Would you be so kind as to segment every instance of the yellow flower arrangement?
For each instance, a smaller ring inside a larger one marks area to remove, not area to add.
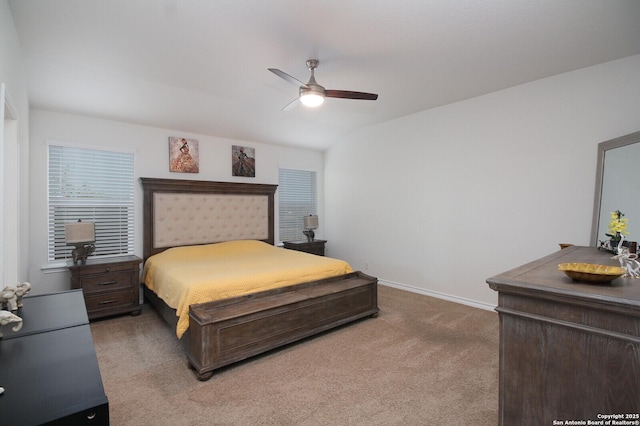
[[[627,230],[628,219],[624,217],[624,213],[623,213],[618,210],[610,213],[611,217],[609,224],[609,233],[605,234],[614,240],[619,240],[621,237],[621,235],[627,235],[629,234]]]

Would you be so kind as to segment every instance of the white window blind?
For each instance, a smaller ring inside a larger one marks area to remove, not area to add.
[[[96,248],[93,256],[97,257],[124,254],[133,254],[134,244],[133,224],[134,220],[134,153],[81,148],[55,145],[50,144],[48,150],[48,261],[70,259],[73,247],[65,244],[65,223],[81,220],[95,223]]]
[[[279,184],[278,189],[279,211],[279,233],[280,241],[288,241],[305,239],[303,232],[303,217],[312,214],[317,214],[317,210],[316,172],[310,171],[286,169],[279,169]]]

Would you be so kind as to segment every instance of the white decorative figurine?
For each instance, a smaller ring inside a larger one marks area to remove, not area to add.
[[[17,298],[17,303],[18,307],[22,307],[23,306],[22,299],[26,294],[28,294],[31,289],[31,284],[28,282],[22,282],[17,284],[17,292],[16,290]]]
[[[636,278],[640,278],[640,264],[637,259],[639,254],[634,253],[630,253],[628,248],[623,246],[624,235],[622,235],[619,243],[616,249],[617,254],[611,258],[616,259],[619,261],[621,268],[626,270],[625,276],[630,277]]]
[[[0,310],[0,325],[5,325],[13,322],[17,323],[12,329],[12,331],[17,332],[22,328],[23,322],[22,318],[16,315],[11,312],[4,310]],[[0,333],[0,338],[2,337],[2,333]]]
[[[640,262],[637,261],[638,255],[634,253],[631,254],[625,249],[619,251],[619,254],[611,258],[616,259],[619,261],[621,268],[625,269],[626,273],[625,276],[630,277],[636,278],[640,278]]]
[[[18,284],[15,286],[5,286],[0,293],[0,303],[2,307],[8,309],[15,312],[18,308],[23,306],[22,301],[23,296],[29,292],[31,288],[31,284],[28,282],[23,282]]]
[[[13,286],[5,286],[0,293],[0,302],[2,309],[7,309],[15,312],[18,308],[17,303],[17,294],[16,296],[17,287]]]

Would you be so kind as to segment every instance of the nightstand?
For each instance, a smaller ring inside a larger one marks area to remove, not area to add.
[[[326,240],[319,240],[315,239],[312,241],[305,240],[295,241],[287,241],[283,242],[284,248],[289,249],[306,252],[317,255],[324,256],[325,246]]]
[[[85,264],[75,264],[69,263],[68,267],[71,273],[71,289],[82,289],[89,319],[93,319],[118,314],[126,313],[139,314],[141,310],[139,299],[139,271],[141,260],[138,256],[131,255],[111,258],[88,259]]]

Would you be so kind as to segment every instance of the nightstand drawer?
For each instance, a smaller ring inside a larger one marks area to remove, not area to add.
[[[317,255],[322,256],[324,256],[324,247],[322,246],[317,246],[313,247],[309,247],[301,251],[304,251],[308,253]]]
[[[137,281],[138,275],[132,276],[131,272],[122,272],[120,273],[111,273],[99,275],[84,276],[84,275],[76,277],[81,287],[86,294],[97,292],[125,290],[131,289],[134,285],[133,280]]]
[[[139,262],[117,262],[115,263],[102,264],[90,265],[84,265],[76,271],[74,275],[81,276],[87,276],[99,274],[107,274],[125,271],[131,272],[132,271],[139,271]]]
[[[120,308],[128,308],[133,306],[132,291],[121,291],[117,292],[101,293],[95,295],[85,294],[85,302],[87,310],[89,313],[90,317],[94,317],[102,311],[109,311],[116,310]]]

